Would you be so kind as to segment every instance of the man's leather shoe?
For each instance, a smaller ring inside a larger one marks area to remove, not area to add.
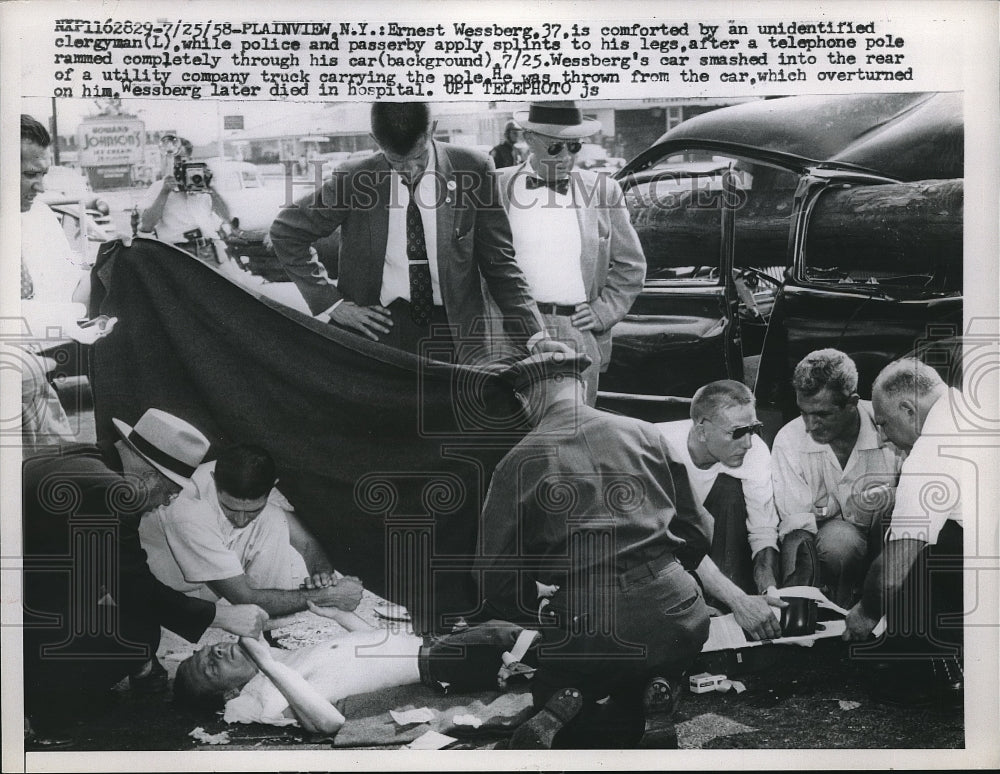
[[[583,697],[578,689],[569,687],[559,690],[548,700],[542,710],[520,726],[510,738],[506,749],[551,749],[554,736],[578,714],[583,705]]]

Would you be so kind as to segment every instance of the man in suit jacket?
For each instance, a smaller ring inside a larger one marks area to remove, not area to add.
[[[527,278],[534,298],[544,316],[548,334],[589,355],[594,364],[585,373],[588,406],[596,402],[599,372],[606,370],[611,356],[611,328],[625,316],[643,286],[646,262],[639,240],[632,226],[620,186],[608,174],[574,169],[575,158],[581,147],[580,139],[594,134],[601,127],[597,121],[584,118],[574,102],[533,103],[528,111],[515,112],[515,119],[522,125],[530,154],[525,164],[499,171],[501,199],[510,219],[517,263]]]
[[[545,339],[543,322],[514,257],[508,220],[497,198],[494,164],[476,151],[432,141],[428,106],[424,103],[378,103],[372,105],[372,134],[381,151],[338,170],[315,197],[310,195],[282,211],[272,225],[271,236],[276,254],[315,315],[376,340],[419,354],[420,344],[447,324],[448,338],[455,344],[484,342],[485,306],[481,279],[501,311],[505,331],[522,347]],[[310,256],[309,244],[341,228],[338,282],[335,286],[316,257]],[[478,348],[474,346],[458,354],[461,361]]]

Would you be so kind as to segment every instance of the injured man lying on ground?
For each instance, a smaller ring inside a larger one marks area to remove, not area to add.
[[[349,631],[336,639],[296,650],[277,649],[247,637],[203,647],[179,665],[174,686],[175,700],[186,705],[217,709],[225,703],[225,721],[279,725],[299,724],[304,730],[333,735],[346,721],[333,703],[350,696],[421,682],[437,691],[466,692],[498,688],[498,678],[534,671],[520,663],[540,634],[503,621],[490,621],[425,643],[425,639],[402,629],[375,628],[353,613],[310,604],[310,610],[338,622]]]

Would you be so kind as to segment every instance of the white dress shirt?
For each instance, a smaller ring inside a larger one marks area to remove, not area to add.
[[[407,253],[407,241],[406,218],[410,197],[409,190],[398,173],[393,169],[391,173],[388,230],[380,301],[383,306],[387,306],[398,298],[410,301],[409,263]],[[437,247],[436,205],[441,195],[437,190],[436,179],[436,164],[433,148],[430,150],[428,166],[418,182],[416,190],[416,199],[422,221],[431,279],[433,300],[435,305],[443,305],[438,272]]]
[[[587,296],[583,281],[581,262],[581,248],[582,242],[574,198],[574,187],[571,180],[569,190],[563,194],[543,186],[528,191],[526,179],[533,174],[527,167],[524,174],[517,174],[512,181],[511,204],[508,213],[517,263],[528,282],[533,299],[538,303],[553,303],[563,305],[574,305],[587,301]]]
[[[857,441],[846,464],[843,468],[829,444],[819,444],[807,434],[802,416],[792,420],[777,433],[772,450],[772,468],[775,502],[780,520],[780,533],[782,537],[792,530],[801,529],[816,533],[818,524],[833,518],[845,519],[866,530],[871,526],[876,515],[887,515],[892,509],[893,497],[904,455],[892,443],[882,443],[874,421],[871,401],[858,402],[860,425]]]
[[[957,390],[949,389],[935,402],[926,418],[920,435],[902,466],[888,540],[905,538],[925,541],[930,544],[936,544],[939,533],[949,518],[962,526],[962,478],[970,463],[956,447],[962,446],[961,430],[957,425],[953,407],[962,405],[963,398]]]

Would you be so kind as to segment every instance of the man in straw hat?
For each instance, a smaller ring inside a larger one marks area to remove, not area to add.
[[[672,709],[681,678],[709,635],[709,614],[698,585],[688,571],[696,569],[711,545],[711,519],[694,501],[683,465],[672,461],[660,432],[650,423],[593,409],[583,403],[583,372],[591,363],[585,354],[542,353],[520,361],[501,373],[516,393],[533,428],[496,467],[482,511],[482,548],[474,569],[490,616],[521,622],[528,617],[543,634],[538,672],[532,682],[534,703],[541,711],[513,736],[511,747],[636,747],[645,732],[644,711]]]
[[[526,278],[550,336],[588,355],[593,363],[585,373],[587,403],[592,406],[596,400],[599,372],[608,369],[611,352],[611,328],[625,316],[643,285],[646,267],[644,253],[630,220],[620,185],[607,174],[573,168],[583,139],[600,131],[600,122],[585,117],[574,101],[534,102],[527,111],[516,112],[513,116],[523,129],[530,156],[524,164],[498,171],[501,199],[509,217],[517,263]]]
[[[181,492],[209,449],[209,440],[188,422],[158,409],[148,409],[133,427],[118,419],[113,420],[121,439],[114,444],[117,460],[103,458],[95,446],[69,445],[26,459],[23,466],[24,614],[24,663],[26,715],[41,723],[40,732],[50,734],[82,712],[90,712],[117,682],[128,675],[132,690],[154,690],[166,687],[166,673],[155,657],[160,640],[161,625],[194,642],[212,625],[241,636],[259,636],[268,615],[256,605],[219,605],[186,596],[159,583],[150,572],[137,534],[141,515],[167,504]]]

